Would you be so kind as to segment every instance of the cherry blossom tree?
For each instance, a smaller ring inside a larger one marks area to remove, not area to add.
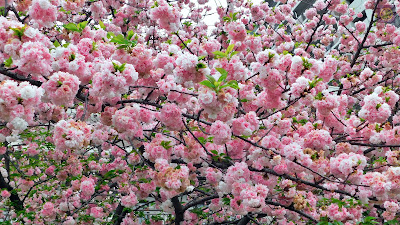
[[[363,2],[365,13],[358,13],[344,1],[336,0],[301,1],[297,0],[266,1],[258,4],[242,0],[228,2],[226,7],[217,7],[215,26],[206,26],[205,19],[212,11],[207,0],[152,0],[148,1],[132,0],[0,0],[0,76],[0,223],[5,224],[157,224],[189,225],[194,224],[400,224],[400,123],[399,100],[400,31],[393,20],[400,11],[400,0],[367,0]],[[298,4],[308,4],[302,18],[295,12]],[[158,212],[149,217],[144,213],[151,210]]]

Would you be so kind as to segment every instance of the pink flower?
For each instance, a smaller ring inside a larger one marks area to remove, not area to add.
[[[1,196],[4,198],[9,198],[11,195],[11,193],[6,190],[4,190],[1,192]]]
[[[247,34],[246,29],[244,24],[240,22],[230,22],[225,28],[229,35],[229,38],[235,41],[244,41],[246,37]]]
[[[63,150],[68,149],[73,149],[79,151],[83,150],[83,147],[88,145],[90,141],[91,137],[91,127],[84,122],[79,121],[75,123],[72,119],[68,121],[62,120],[57,123],[54,130],[54,134],[53,138],[57,149]]]
[[[81,182],[80,189],[82,193],[86,196],[92,196],[94,193],[95,192],[94,183],[93,179],[88,178],[88,179],[85,180]]]
[[[2,155],[6,153],[7,149],[6,147],[0,147],[0,155]]]
[[[92,207],[90,210],[90,215],[96,218],[102,218],[104,216],[103,209],[104,208],[98,207]]]
[[[54,212],[54,207],[53,203],[50,202],[46,202],[43,207],[42,214],[45,216],[52,216]]]
[[[130,208],[136,205],[138,201],[137,202],[137,198],[135,194],[133,193],[128,194],[130,195],[124,196],[121,198],[121,204],[126,207]]]
[[[53,25],[57,18],[57,7],[51,4],[51,2],[47,0],[33,0],[32,3],[31,7],[29,9],[29,14],[31,18],[35,21],[41,26],[47,27],[51,27]]]
[[[159,116],[159,120],[169,128],[169,129],[174,130],[178,130],[182,129],[184,125],[183,124],[181,114],[181,110],[177,105],[168,103],[164,105],[160,112]]]
[[[229,126],[221,121],[218,120],[212,124],[210,129],[210,133],[214,136],[213,142],[217,144],[223,144],[230,140],[231,138],[231,130]]]
[[[143,131],[142,126],[140,120],[140,106],[135,104],[116,111],[114,115],[112,115],[112,123],[116,130],[117,131],[123,136],[121,137],[128,139],[134,137],[140,137],[143,135]]]
[[[259,121],[254,111],[250,112],[243,117],[238,118],[232,121],[232,133],[235,135],[240,135],[251,136],[253,132],[259,128]]]
[[[53,74],[47,82],[42,85],[42,86],[45,91],[46,97],[48,97],[54,104],[58,105],[73,106],[73,101],[78,91],[80,82],[78,77],[74,75],[68,73],[62,72],[58,72]]]
[[[372,123],[376,122],[378,123],[382,123],[386,121],[389,116],[390,116],[391,112],[390,106],[386,103],[385,103],[383,99],[379,97],[377,93],[372,93],[372,94],[365,97],[364,100],[364,104],[358,114],[360,117]]]
[[[162,1],[157,1],[157,5],[150,10],[150,17],[152,20],[156,20],[160,27],[169,31],[170,32],[175,32],[179,29],[180,25],[180,20],[181,14],[177,8],[173,7],[166,2],[165,0],[160,0]]]
[[[283,174],[288,172],[288,169],[286,164],[285,163],[281,163],[281,164],[274,166],[273,170],[277,173],[279,174]]]
[[[22,71],[25,75],[32,74],[37,75],[37,76],[41,75],[45,75],[45,76],[49,75],[52,70],[51,63],[52,65],[53,59],[49,53],[49,49],[41,42],[27,42],[22,45],[20,52],[20,60],[16,63],[18,66],[18,70]]]

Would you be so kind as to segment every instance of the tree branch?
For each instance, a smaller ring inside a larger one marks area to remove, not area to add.
[[[171,201],[175,210],[175,225],[180,225],[182,221],[184,221],[184,213],[182,205],[179,200],[178,197],[179,196],[176,196],[172,198]]]
[[[310,220],[315,223],[318,223],[318,221],[316,220],[311,216],[305,213],[294,208],[293,205],[287,206],[283,205],[279,203],[268,200],[266,200],[265,203],[270,205],[279,206],[289,210],[295,212],[304,217]]]

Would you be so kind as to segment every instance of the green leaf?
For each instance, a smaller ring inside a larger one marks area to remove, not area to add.
[[[16,35],[21,41],[21,39],[24,34],[24,32],[26,28],[26,26],[19,28],[12,28],[10,29],[14,31],[14,35]]]
[[[80,23],[79,22],[78,27],[79,31],[82,32],[84,30],[88,23],[88,21],[84,21]]]
[[[199,56],[198,59],[198,61],[202,60],[206,58],[206,56]]]
[[[113,37],[110,41],[115,43],[118,44],[129,44],[129,43],[122,34],[120,34],[118,35]]]
[[[250,100],[245,99],[241,99],[240,102],[248,102]]]
[[[186,49],[186,47],[189,42],[190,44],[192,40],[191,39],[187,39],[189,40],[183,42],[183,44],[182,42],[180,46],[184,49],[185,47]]]
[[[90,53],[92,53],[92,52],[97,50],[97,44],[94,40],[92,43],[92,50],[91,48]]]
[[[235,45],[233,44],[232,44],[228,46],[226,52],[226,53],[230,54],[228,53],[232,52]]]
[[[216,82],[215,78],[213,76],[207,75],[206,74],[207,79],[214,85]]]
[[[302,119],[298,122],[303,125],[304,125],[308,122],[307,119]]]
[[[229,82],[220,87],[220,89],[230,86],[229,87],[236,89],[236,90],[240,88],[239,87],[238,84],[236,80],[230,80]]]
[[[73,31],[79,32],[79,29],[76,24],[72,23],[67,24],[63,25],[64,28],[68,30]]]
[[[106,27],[104,23],[100,20],[99,23],[100,27],[104,30],[106,30]]]
[[[323,99],[323,95],[322,92],[319,92],[314,98],[318,100],[322,100]]]
[[[231,57],[232,57],[237,54],[239,53],[239,51],[235,51],[231,53],[230,56]]]
[[[108,32],[107,35],[108,40],[109,39],[116,36],[113,32]]]
[[[124,71],[126,63],[124,63],[119,67],[119,71],[122,72]]]
[[[208,87],[212,89],[215,89],[214,83],[213,85],[209,80],[203,80],[205,81],[201,81],[200,84]]]
[[[218,151],[216,150],[211,150],[210,152],[216,155],[218,155]]]
[[[224,199],[223,197],[223,203],[226,205],[230,205],[231,200],[229,198],[225,197]]]
[[[223,20],[226,22],[231,22],[231,18],[229,17],[225,17],[227,16],[223,17]]]
[[[117,72],[119,69],[119,68],[118,64],[117,64],[113,62],[112,63],[114,68]]]
[[[198,139],[202,144],[206,144],[207,140],[203,137],[198,137]]]
[[[198,63],[196,66],[196,71],[198,71],[200,69],[207,68],[207,66],[203,63]]]
[[[186,21],[182,23],[184,24],[184,25],[188,27],[189,27],[193,24],[189,21]]]
[[[61,46],[59,42],[56,40],[55,40],[53,44],[56,48],[60,46]]]
[[[76,56],[73,54],[71,54],[69,58],[69,60],[70,62],[74,60],[75,60]]]
[[[387,221],[383,224],[386,225],[397,225],[398,223],[399,222],[395,219],[393,220]]]
[[[226,80],[228,73],[225,69],[221,68],[215,68],[221,75],[218,80],[218,82],[221,82]]]
[[[13,61],[11,55],[9,58],[4,61],[4,66],[6,67],[10,67],[12,65]]]
[[[127,37],[126,35],[127,40],[132,40],[130,39],[134,36],[134,32],[131,30],[127,32]]]
[[[302,57],[303,65],[303,67],[307,70],[311,68],[312,67],[312,63],[308,62],[308,60],[306,58]]]
[[[237,16],[238,12],[236,12],[232,14],[232,20],[235,21],[237,20],[236,14]]]
[[[171,148],[173,146],[170,145],[171,141],[162,141],[160,145],[166,149],[167,150]]]
[[[216,56],[222,58],[228,57],[227,56],[227,54],[223,52],[219,51],[213,51],[215,52],[211,52]]]
[[[6,12],[5,7],[0,7],[0,16],[6,17],[5,12],[5,10]],[[11,222],[10,223],[11,225]]]

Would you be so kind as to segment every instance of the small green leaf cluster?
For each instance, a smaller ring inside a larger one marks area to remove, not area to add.
[[[339,208],[339,209],[346,208],[352,208],[363,205],[360,200],[358,200],[351,198],[343,200],[333,198],[327,199],[329,198],[323,198],[318,202],[317,206],[326,206],[332,204],[337,204]]]
[[[10,29],[14,31],[14,35],[16,35],[21,41],[23,34],[24,36],[24,32],[27,27],[25,26],[24,26],[20,28],[12,28]]]
[[[221,75],[217,81],[214,77],[213,77],[209,75],[207,76],[207,80],[205,80],[199,83],[210,88],[211,89],[212,89],[217,93],[226,87],[230,87],[236,89],[240,89],[236,80],[231,80],[227,82],[226,81],[226,80],[228,73],[225,69],[221,68],[216,68],[217,71],[220,72]]]
[[[317,100],[323,100],[324,98],[324,94],[323,96],[322,92],[318,92],[318,93],[314,98]]]
[[[208,218],[209,214],[208,216],[208,213],[204,211],[204,209],[197,207],[192,209],[189,211],[197,215],[199,218],[204,219]]]
[[[182,23],[187,27],[189,27],[193,24],[189,21],[186,21]]]
[[[223,58],[227,58],[229,60],[235,55],[240,52],[236,51],[233,51],[234,47],[234,44],[232,44],[228,46],[225,52],[219,51],[214,51],[213,54],[214,54],[216,59]]]
[[[303,67],[307,70],[308,70],[313,66],[312,63],[309,62],[306,58],[302,57],[303,65]]]
[[[84,21],[78,24],[71,23],[67,24],[66,23],[63,27],[68,30],[70,31],[74,31],[77,32],[82,33],[83,29],[84,30],[88,23],[88,21]]]
[[[321,78],[315,77],[313,81],[309,82],[310,89],[315,88],[318,83],[319,82],[324,80]]]
[[[171,144],[170,146],[171,142],[172,141],[162,141],[160,145],[167,150],[169,150],[172,146]]]
[[[99,22],[99,26],[104,30],[106,30],[106,27],[104,23],[100,20]]]
[[[235,16],[239,13],[237,12],[233,13],[231,12],[230,11],[229,16],[222,17],[224,18],[222,19],[226,22],[232,22],[237,20],[238,18]]]
[[[182,41],[184,42],[180,44],[180,47],[183,49],[185,49],[187,45],[187,44],[191,43],[191,41],[193,40],[189,39],[185,41]]]
[[[203,69],[208,67],[203,63],[198,63],[196,66],[196,71],[199,71],[199,69]]]
[[[198,136],[198,140],[203,144],[206,144],[208,142],[213,143],[213,137],[210,137],[206,139],[205,138],[200,136],[199,138]]]
[[[72,14],[72,12],[70,11],[65,10],[62,6],[59,10],[59,11],[64,13],[68,15],[68,14]]]
[[[331,223],[327,217],[321,217],[320,221],[316,224],[319,225],[343,225],[343,223],[339,221],[336,221],[336,220],[332,222]]]
[[[298,119],[295,117],[292,118],[292,123],[297,123],[303,125],[304,125],[308,122],[307,119],[296,120]]]
[[[112,62],[113,65],[115,70],[121,72],[122,73],[124,71],[126,63],[124,63],[120,65],[119,65],[116,63]]]
[[[129,51],[134,47],[136,46],[138,37],[136,35],[135,37],[132,41],[131,39],[133,38],[134,34],[132,30],[127,32],[126,36],[122,35],[123,34],[115,35],[114,33],[110,32],[107,34],[107,38],[112,39],[109,41],[118,45],[117,49],[124,49],[128,51]]]
[[[56,47],[56,48],[61,46],[61,45],[56,39],[53,43],[54,47]],[[68,43],[63,44],[62,47],[67,48],[70,43],[66,42]]]
[[[231,158],[224,153],[218,153],[218,151],[216,150],[212,150],[209,152],[213,153],[212,160],[215,161],[227,160],[228,161],[233,159]]]
[[[0,16],[6,17],[6,11],[5,7],[0,7]]]
[[[6,67],[10,67],[12,65],[13,61],[11,55],[9,58],[4,61],[4,66]]]

